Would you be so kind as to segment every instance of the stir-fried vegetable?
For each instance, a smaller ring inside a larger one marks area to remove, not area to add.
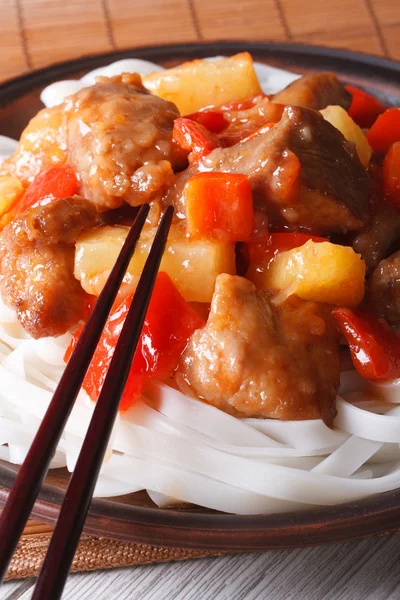
[[[254,68],[252,59],[249,53],[244,52],[228,58],[218,59],[213,61],[195,60],[171,69],[153,73],[143,78],[144,84],[151,92],[175,103],[183,115],[192,113],[207,106],[216,105],[221,105],[228,102],[243,100],[261,93],[261,89]]]
[[[365,91],[351,85],[346,85],[345,88],[352,96],[352,101],[348,111],[348,113],[353,120],[362,128],[368,128],[372,126],[378,116],[385,111],[388,107],[376,98]]]
[[[324,118],[340,131],[346,139],[355,143],[357,152],[361,162],[366,167],[368,164],[372,154],[372,150],[362,130],[342,107],[338,106],[329,106],[320,111]]]
[[[258,287],[265,287],[264,277],[271,262],[279,253],[300,247],[310,240],[314,241],[315,243],[328,241],[328,239],[303,233],[273,233],[267,235],[267,237],[261,241],[253,242],[248,244],[248,248],[249,268],[247,272],[246,277],[252,280]]]
[[[212,237],[225,240],[229,242],[242,241],[249,241],[254,228],[254,216],[252,195],[248,177],[242,174],[208,172],[197,174],[190,178],[186,184],[184,190],[186,208],[187,232],[190,237]]]
[[[392,145],[383,162],[383,184],[386,196],[396,207],[400,208],[400,141]]]
[[[207,129],[203,125],[188,118],[179,118],[174,121],[173,140],[183,149],[190,153],[189,156],[189,161],[193,161],[198,160],[209,153],[214,149],[220,146],[220,143],[216,135]]]
[[[187,119],[190,119],[203,126],[209,131],[213,133],[219,133],[227,127],[229,123],[221,111],[215,110],[205,110],[203,111],[199,111],[186,116]]]
[[[46,169],[40,172],[35,178],[26,191],[23,197],[15,208],[15,212],[20,213],[42,201],[48,202],[58,198],[63,198],[75,195],[79,189],[76,175],[74,169],[67,165],[58,165]]]
[[[301,298],[341,306],[357,306],[364,297],[365,275],[366,270],[365,263],[352,248],[338,245],[327,242],[316,243],[310,239],[303,246],[278,254],[271,263],[263,278],[263,283],[266,288],[280,290],[282,299],[290,295],[295,294]]]
[[[222,273],[235,274],[235,252],[233,244],[228,244],[218,240],[204,239],[196,239],[190,240],[184,237],[177,227],[172,226],[165,251],[161,264],[161,270],[167,272],[180,292],[187,301],[196,302],[211,302],[217,276]],[[129,228],[120,226],[105,226],[90,231],[79,238],[76,245],[75,260],[75,276],[80,280],[83,287],[90,294],[97,295],[101,292],[106,279],[116,260],[126,237]],[[137,245],[134,255],[128,268],[128,279],[140,275],[155,235],[155,228],[146,228],[143,232]]]
[[[387,152],[393,143],[400,141],[400,108],[390,108],[379,116],[367,134],[367,140],[375,152]]]
[[[10,211],[14,205],[18,202],[22,195],[23,195],[24,189],[19,179],[15,177],[8,175],[0,176],[0,215],[1,217]]]
[[[159,379],[165,379],[170,377],[177,364],[180,355],[186,347],[188,339],[195,330],[204,326],[204,322],[191,306],[184,300],[166,273],[161,272],[157,277],[142,331],[139,343],[120,405],[120,410],[127,410],[135,401],[140,394],[144,377],[155,377]],[[122,328],[133,298],[132,293],[110,314],[97,348],[84,380],[83,387],[93,401],[96,401],[100,392]],[[81,328],[75,335],[66,353],[65,360],[69,359],[82,330]]]
[[[344,308],[338,308],[333,311],[339,328],[349,345],[353,363],[360,375],[368,379],[392,379],[400,377],[400,339],[383,320],[378,319],[375,315],[352,311]]]

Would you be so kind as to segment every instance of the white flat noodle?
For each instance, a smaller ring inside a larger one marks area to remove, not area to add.
[[[395,408],[385,415],[381,415],[368,412],[352,405],[339,397],[337,399],[337,406],[338,414],[335,421],[336,426],[344,431],[363,438],[380,442],[396,443],[400,444],[400,407]]]
[[[349,435],[336,429],[331,429],[326,426],[322,420],[288,421],[281,421],[270,419],[247,419],[246,422],[253,427],[270,436],[281,443],[303,450],[311,450],[337,446],[345,442]]]
[[[301,75],[261,63],[255,62],[254,67],[262,89],[264,93],[269,94],[267,95],[275,94],[283,89],[288,85],[301,77]]]
[[[152,62],[140,59],[124,59],[110,64],[110,65],[96,69],[86,74],[80,81],[86,85],[92,85],[96,82],[96,77],[102,76],[109,77],[115,76],[124,73],[138,73],[142,75],[148,75],[153,72],[160,72],[164,70],[164,68],[157,64]]]
[[[388,402],[396,404],[400,402],[400,378],[395,380],[380,382],[368,382],[369,388],[374,395]]]
[[[125,72],[133,73],[138,72],[139,74],[146,75],[154,71],[161,71],[164,69],[156,64],[151,62],[139,59],[124,59],[94,70],[88,73],[79,80],[69,80],[59,81],[49,85],[41,93],[40,98],[43,104],[49,108],[60,104],[69,96],[86,87],[93,85],[97,76],[105,76],[109,77],[121,74]]]
[[[246,423],[246,419],[240,420],[227,414],[212,406],[187,397],[178,391],[154,381],[149,384],[148,393],[158,411],[175,421],[182,423],[212,438],[234,445],[241,445],[252,446],[279,447],[281,444]]]
[[[88,85],[80,80],[64,80],[55,82],[44,88],[40,95],[40,99],[47,108],[50,108],[60,104],[65,100],[65,98],[77,92]]]

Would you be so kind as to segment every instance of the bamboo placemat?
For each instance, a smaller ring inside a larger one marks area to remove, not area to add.
[[[124,567],[163,562],[210,556],[217,556],[224,553],[219,552],[157,547],[145,544],[136,544],[85,535],[82,535],[78,548],[75,555],[72,567],[73,572]],[[25,530],[24,535],[21,539],[7,574],[6,580],[17,579],[35,576],[38,574],[46,552],[53,528],[35,521],[29,521]]]
[[[227,39],[242,39],[272,41],[293,41],[346,48],[400,59],[400,0],[330,0],[326,2],[319,0],[84,0],[0,0],[0,81],[51,63],[78,57],[87,54],[144,45],[189,41]]]
[[[273,41],[292,41],[346,48],[400,59],[400,0],[299,0],[85,0],[0,0],[0,81],[55,62],[80,57],[84,55],[144,45],[223,39],[239,39]],[[185,550],[160,548],[139,544],[131,544],[83,536],[73,566],[73,570],[89,570],[172,560],[215,554]],[[20,543],[9,572],[9,579],[36,575],[49,540],[51,528],[41,523],[30,522]]]

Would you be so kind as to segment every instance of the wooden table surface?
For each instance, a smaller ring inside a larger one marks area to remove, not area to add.
[[[335,545],[288,551],[274,551],[208,559],[199,559],[176,563],[168,563],[69,576],[63,600],[277,600],[398,600],[400,596],[400,534]],[[27,600],[31,599],[33,580],[27,580],[5,584],[0,590],[0,600]]]
[[[228,0],[56,0],[0,0],[0,81],[51,63],[98,52],[161,43],[223,39],[240,39],[272,41],[294,41],[347,48],[400,59],[400,0]],[[177,600],[240,600],[244,599],[303,600],[337,599],[346,600],[387,600],[400,598],[400,534],[338,545],[290,551],[277,551],[123,569],[70,576],[64,596],[66,600],[127,600],[133,598],[144,600],[172,599]],[[6,583],[0,590],[0,600],[26,600],[31,597],[33,580]]]

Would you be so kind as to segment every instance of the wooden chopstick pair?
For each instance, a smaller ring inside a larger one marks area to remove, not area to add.
[[[32,600],[57,600],[61,596],[84,524],[100,469],[118,410],[119,402],[123,392],[137,345],[166,242],[173,214],[173,207],[168,207],[162,218],[122,330],[74,470],[65,497],[33,595]],[[116,263],[75,347],[32,444],[22,465],[0,516],[0,582],[2,581],[29,516],[75,401],[106,322],[149,212],[149,205],[143,205],[130,230]]]

